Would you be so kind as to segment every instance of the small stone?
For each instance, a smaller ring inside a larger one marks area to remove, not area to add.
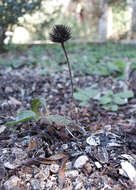
[[[38,180],[36,179],[31,179],[31,183],[33,190],[41,190],[41,188]]]
[[[27,157],[27,153],[20,148],[15,147],[14,149],[14,146],[11,150],[13,154],[15,154],[16,159],[15,160],[16,164],[20,164],[20,161],[22,161],[26,159]]]
[[[6,128],[4,125],[0,125],[0,134],[4,132]]]
[[[115,184],[117,185],[114,185],[113,189],[116,190],[122,190],[122,188],[120,184]]]
[[[81,168],[85,165],[88,160],[89,160],[87,156],[83,155],[79,157],[78,157],[74,164],[74,168]]]
[[[121,164],[122,168],[127,175],[133,183],[136,183],[136,169],[135,168],[130,162],[126,161],[121,161]]]
[[[45,189],[46,183],[46,181],[41,181],[40,183],[41,189]]]
[[[98,169],[102,168],[102,166],[99,162],[95,162],[95,164]]]
[[[83,183],[81,182],[79,183],[75,186],[75,190],[79,190],[82,189],[83,185]]]
[[[14,90],[10,87],[8,85],[5,89],[5,93],[12,93],[13,91]]]
[[[0,118],[0,125],[4,123],[3,122]]]
[[[4,184],[4,187],[8,190],[14,189],[14,188],[18,186],[18,183],[20,183],[20,179],[16,176],[14,176],[10,177]]]
[[[62,147],[63,150],[67,150],[68,148],[68,144],[63,144]]]
[[[92,153],[92,149],[91,146],[86,146],[85,151],[87,153],[91,154]]]
[[[52,175],[52,177],[51,175],[48,181],[47,179],[46,188],[47,189],[56,189],[56,187],[57,177]]]
[[[40,170],[41,168],[39,175],[39,176],[42,175],[45,181],[46,180],[47,180],[50,174],[50,167],[48,166],[41,165]],[[37,173],[37,175],[38,175],[38,174]],[[37,178],[38,178],[38,177],[37,176]]]
[[[8,103],[12,105],[22,105],[22,103],[20,101],[13,97],[9,97],[9,99]]]
[[[65,167],[66,167],[67,170],[71,170],[72,168],[72,162],[67,162]]]
[[[105,125],[104,128],[106,131],[111,131],[111,127],[112,129],[111,125]]]
[[[4,165],[5,168],[11,169],[15,169],[16,167],[16,165],[12,164],[9,162],[5,162]]]
[[[62,84],[58,83],[57,86],[59,89],[63,88]]]
[[[30,181],[32,177],[32,174],[25,174],[25,181]]]
[[[29,180],[27,183],[26,181],[26,190],[31,190],[32,186],[31,188],[31,185]]]
[[[10,152],[9,148],[4,148],[2,151],[3,154],[6,154]]]
[[[41,171],[36,174],[35,177],[36,179],[45,180],[47,179],[46,174],[45,175],[42,169]]]
[[[90,146],[95,146],[100,145],[100,141],[99,136],[92,135],[86,139],[87,144],[92,145]]]
[[[119,174],[123,176],[128,177],[126,173],[123,169],[120,168],[119,170]]]
[[[65,172],[65,176],[69,178],[74,178],[78,176],[79,174],[80,173],[76,170],[70,170]]]
[[[6,171],[2,163],[0,163],[0,179],[3,179],[6,175]]]
[[[52,164],[50,167],[50,171],[53,173],[58,173],[59,167],[60,166],[56,164]]]
[[[90,174],[91,173],[93,168],[92,167],[92,166],[89,162],[84,165],[86,166],[84,166],[88,174]]]
[[[65,190],[73,190],[74,189],[72,181],[70,178],[67,178],[65,181]]]

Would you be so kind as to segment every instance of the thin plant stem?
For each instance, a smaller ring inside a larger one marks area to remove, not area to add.
[[[62,48],[64,51],[68,66],[70,78],[71,83],[72,95],[72,102],[75,108],[75,115],[76,113],[75,117],[77,117],[75,119],[77,124],[78,122],[78,113],[74,100],[74,95],[73,97],[74,93],[73,82],[72,77],[71,68],[68,56],[63,42],[61,44]]]
[[[74,104],[74,100],[73,96],[74,92],[73,83],[72,77],[71,68],[68,56],[63,42],[62,41],[61,45],[64,51],[66,58],[68,66],[70,78],[71,84],[72,94],[72,98]]]

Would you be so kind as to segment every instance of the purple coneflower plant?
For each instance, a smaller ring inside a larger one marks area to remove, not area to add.
[[[65,50],[64,42],[68,41],[71,37],[71,29],[68,27],[64,25],[55,25],[53,28],[52,32],[50,34],[50,38],[52,42],[60,43],[64,52],[67,62],[69,71],[70,78],[72,91],[72,100],[73,98],[74,91],[73,86],[73,82],[72,77],[71,68],[69,60],[66,49]]]

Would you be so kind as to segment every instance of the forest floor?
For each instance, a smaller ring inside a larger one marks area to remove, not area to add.
[[[135,76],[136,62],[135,45],[104,44],[102,45],[88,44],[74,45],[66,45],[68,50],[72,66],[75,93],[74,98],[75,106],[72,102],[70,81],[66,62],[60,47],[55,45],[37,46],[20,46],[12,47],[8,53],[4,53],[0,55],[0,190],[62,190],[60,189],[69,190],[112,190],[136,190],[136,108],[135,89],[136,91]],[[20,122],[14,125],[6,126],[6,122],[17,120],[18,113],[22,111],[31,109],[31,102],[33,98],[44,98],[46,101],[48,113],[41,106],[39,109],[43,116],[52,115],[58,115],[67,117],[69,122],[66,126],[58,116],[58,122],[53,118],[53,122],[48,122],[43,119]],[[123,92],[123,96],[119,94]]]

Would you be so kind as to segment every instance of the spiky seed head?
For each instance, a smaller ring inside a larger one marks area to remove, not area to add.
[[[52,42],[62,43],[70,39],[71,37],[71,31],[70,27],[63,25],[55,25],[53,28],[52,32],[50,34],[50,38]]]

